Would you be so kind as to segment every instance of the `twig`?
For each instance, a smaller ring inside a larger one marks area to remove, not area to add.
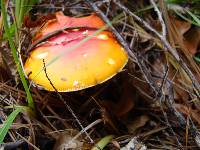
[[[41,150],[38,148],[34,145],[28,140],[20,134],[17,132],[15,133],[26,142],[36,150]]]
[[[96,5],[96,4],[90,1],[91,0],[86,0],[87,2],[97,14],[101,17],[104,22],[108,24],[111,30],[119,42],[125,49],[129,55],[131,60],[137,63],[142,72],[144,77],[154,92],[157,93],[158,88],[157,87],[152,77],[147,68],[147,67],[143,61],[141,56],[137,56],[137,54],[136,54],[132,51],[127,43],[115,28],[114,28],[109,20],[104,14]],[[138,61],[139,60],[141,61]]]
[[[158,95],[162,94],[163,92],[164,83],[167,81],[169,68],[167,65],[166,68],[163,78],[163,79],[161,83],[161,85],[158,92]]]
[[[85,126],[84,130],[82,130],[71,139],[66,145],[69,145],[70,144],[75,140],[83,133],[87,131],[89,129],[98,124],[102,122],[102,119],[98,119],[96,120],[90,124],[86,127]],[[98,148],[98,147],[97,146],[97,148]]]
[[[176,136],[176,135],[170,123],[169,122],[167,115],[163,108],[163,104],[161,103],[163,103],[165,98],[163,94],[163,87],[165,82],[167,82],[168,70],[168,65],[165,70],[166,70],[164,74],[162,82],[160,88],[158,92],[158,97],[160,105],[160,108],[163,114],[166,124],[167,125],[174,136],[176,140],[177,144],[178,142],[179,147],[183,148],[181,147],[183,147]]]
[[[168,83],[169,85],[167,89],[168,93],[169,93],[168,96],[166,103],[169,109],[169,111],[170,111],[175,115],[178,120],[178,122],[180,125],[181,126],[185,126],[186,122],[185,118],[184,117],[181,113],[177,111],[173,104],[174,104],[174,94],[173,83],[171,81],[167,81],[167,85]]]
[[[145,21],[141,18],[136,15],[127,8],[121,4],[118,0],[113,0],[114,3],[118,6],[124,11],[129,14],[136,20],[139,22],[146,28],[152,32],[161,39],[161,40],[169,50],[172,55],[179,61],[180,61],[180,60],[179,56],[176,50],[174,50],[161,34],[158,32]]]
[[[82,130],[86,135],[92,144],[94,144],[94,142],[92,138],[90,136],[86,131],[85,128],[84,128],[79,120],[72,109],[71,108],[66,102],[62,96],[63,95],[59,94],[58,90],[57,90],[48,76],[45,63],[44,59],[43,58],[44,70],[46,77],[50,83],[51,85],[54,89],[57,94],[62,102],[63,102],[65,106],[69,111],[75,119],[81,128]]]
[[[188,67],[184,62],[179,56],[176,50],[176,49],[173,48],[169,43],[165,37],[158,32],[145,21],[136,15],[127,8],[121,4],[118,0],[113,0],[114,3],[124,11],[129,14],[136,20],[142,24],[145,28],[152,32],[162,41],[164,45],[172,55],[179,63],[180,65],[184,70],[190,78],[194,87],[195,88],[197,92],[197,96],[200,97],[200,85],[196,78]]]
[[[157,14],[162,27],[162,34],[165,39],[167,34],[166,30],[166,26],[162,16],[162,12],[160,11],[159,10],[154,0],[150,0],[151,4],[153,5],[154,9],[155,10]]]
[[[160,108],[163,114],[166,124],[169,128],[176,140],[176,141],[180,148],[183,148],[182,144],[180,143],[171,125],[169,122],[166,112],[164,111],[162,103],[164,98],[164,97],[163,93],[160,97],[159,101],[160,103]]]

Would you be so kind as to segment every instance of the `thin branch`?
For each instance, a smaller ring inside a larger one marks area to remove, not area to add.
[[[153,5],[154,9],[158,16],[158,18],[161,24],[162,28],[162,35],[165,39],[167,34],[166,27],[166,26],[162,16],[162,13],[158,8],[154,0],[150,0],[151,4]]]
[[[96,4],[90,1],[91,0],[86,0],[87,2],[97,14],[101,17],[103,21],[109,25],[110,29],[115,36],[116,38],[119,42],[125,49],[129,55],[130,59],[138,64],[138,65],[142,72],[144,77],[154,92],[157,93],[158,89],[158,88],[151,75],[147,68],[147,67],[141,57],[142,56],[137,56],[137,54],[136,54],[132,51],[127,43],[116,29],[114,28],[109,20],[104,14],[96,5]]]
[[[179,55],[176,50],[176,49],[173,48],[169,43],[165,37],[158,32],[145,21],[136,15],[127,8],[121,4],[118,0],[113,0],[114,3],[124,11],[130,15],[136,20],[142,24],[145,28],[152,32],[157,36],[158,36],[163,43],[163,44],[168,50],[172,55],[179,63],[180,65],[184,70],[187,74],[191,80],[193,85],[196,90],[197,96],[200,97],[200,85],[198,81],[189,68],[185,63],[179,56]]]
[[[57,94],[62,102],[63,102],[65,106],[69,111],[71,114],[75,119],[81,128],[82,130],[82,132],[84,132],[92,144],[94,144],[94,141],[93,140],[87,132],[81,123],[78,118],[75,114],[73,110],[71,108],[66,102],[62,96],[60,93],[59,95],[59,93],[55,86],[54,86],[47,73],[46,67],[44,59],[43,58],[44,70],[46,77]]]

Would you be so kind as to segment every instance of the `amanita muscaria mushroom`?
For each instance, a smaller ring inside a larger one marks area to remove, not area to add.
[[[108,31],[104,31],[94,35],[98,29],[105,25],[103,21],[98,17],[94,14],[90,16],[79,18],[68,17],[63,15],[62,13],[58,12],[55,19],[48,21],[35,37],[34,40],[36,40],[47,34],[52,32],[60,28],[67,27],[84,27],[82,28],[72,29],[61,32],[34,47],[25,63],[24,68],[25,72],[29,79],[33,81],[35,84],[40,86],[49,91],[54,91],[54,89],[50,83],[49,79],[50,79],[53,84],[58,91],[62,92],[75,91],[87,88],[105,82],[119,72],[126,64],[128,60],[128,57],[125,51],[115,39],[112,34],[112,33]],[[44,66],[44,61],[46,65],[47,64],[60,54],[64,54],[60,58],[51,64],[46,67],[46,73],[45,72],[43,68]],[[92,36],[90,39],[77,46],[76,45],[82,40],[88,36]],[[46,74],[47,74],[49,78],[47,79]],[[75,45],[77,47],[73,48]]]

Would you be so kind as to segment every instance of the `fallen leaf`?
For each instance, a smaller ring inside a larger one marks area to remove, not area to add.
[[[9,68],[6,62],[4,56],[3,58],[3,54],[1,50],[0,53],[0,82],[4,82],[8,80],[10,77],[11,79],[11,73],[9,69],[7,68]]]
[[[53,14],[49,14],[45,15],[41,14],[38,15],[37,13],[37,15],[31,14],[27,15],[24,17],[23,23],[25,26],[26,27],[30,28],[39,27],[46,23],[48,20],[56,18],[55,17],[55,15]]]
[[[185,106],[182,104],[174,104],[174,105],[177,110],[178,111],[182,113],[187,116],[191,116],[200,126],[200,119],[199,121],[200,115],[197,110],[195,110],[189,107]]]
[[[132,122],[127,125],[127,127],[129,131],[129,133],[133,133],[138,129],[144,126],[150,119],[147,115],[143,115],[141,116],[140,116],[134,119]]]
[[[123,147],[119,150],[147,150],[147,147],[143,144],[140,142],[138,142],[137,137],[133,137],[129,143],[124,147]]]
[[[177,19],[176,17],[170,16],[171,23],[172,21],[173,23],[176,27],[180,33],[182,35],[186,33],[191,27],[191,23],[181,20]]]
[[[82,137],[81,139],[80,137],[78,138],[74,138],[75,135],[78,134],[78,131],[73,129],[65,131],[64,132],[60,134],[57,140],[53,149],[53,150],[57,150],[72,149],[81,150],[82,148],[83,142],[81,142]]]
[[[200,28],[195,27],[193,28],[192,28],[187,32],[184,34],[184,39],[183,41],[185,46],[193,56],[195,55],[198,49],[198,46],[200,46]]]
[[[180,20],[175,17],[170,16],[172,17],[170,17],[171,22],[176,28],[178,32],[179,32],[182,37],[182,41],[186,49],[193,55],[197,52],[198,47],[200,44],[200,29],[197,27],[193,27],[192,28],[191,23],[181,20]]]
[[[121,93],[122,93],[121,97],[118,103],[117,102],[114,108],[114,111],[117,116],[120,117],[124,116],[125,115],[129,112],[134,108],[136,95],[135,89],[133,89],[131,85],[129,84],[131,83],[125,82],[122,86],[123,88]]]

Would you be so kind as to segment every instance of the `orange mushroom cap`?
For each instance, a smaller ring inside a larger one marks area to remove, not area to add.
[[[83,27],[96,28],[100,28],[104,26],[105,24],[99,17],[94,14],[93,14],[89,16],[78,18],[66,16],[61,12],[56,12],[56,18],[54,19],[49,20],[37,33],[33,39],[33,41],[34,41],[50,33],[59,29],[61,29],[65,27]]]
[[[50,79],[56,89],[60,92],[76,91],[90,87],[105,82],[119,72],[126,64],[128,60],[127,54],[124,50],[109,31],[104,31],[100,33],[96,34],[97,29],[85,28],[67,30],[57,34],[54,36],[39,44],[31,51],[30,55],[26,61],[24,67],[25,72],[29,79],[33,81],[36,85],[40,86],[49,91],[54,91],[54,89],[50,83]],[[90,35],[90,38],[86,41],[81,43],[79,42]],[[55,62],[51,63],[53,59],[58,56],[61,56]],[[46,73],[44,70],[44,64],[46,67]],[[50,28],[51,32],[55,29]],[[100,24],[95,27],[101,26]],[[49,79],[47,77],[46,74],[48,75]],[[85,23],[82,24],[85,26]]]

